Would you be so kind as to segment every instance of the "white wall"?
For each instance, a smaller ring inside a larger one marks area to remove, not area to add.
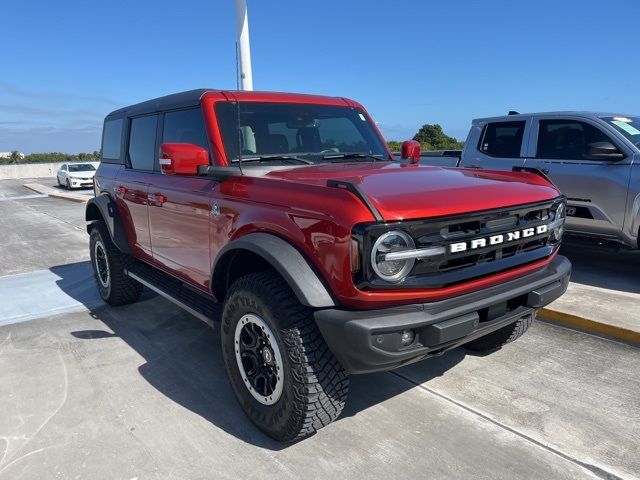
[[[0,179],[36,178],[41,177],[54,177],[57,171],[64,162],[59,162],[57,163],[44,163],[28,164],[6,165],[0,165]],[[92,163],[97,169],[100,162],[85,162],[88,163]]]
[[[46,163],[28,164],[6,165],[0,165],[0,179],[32,178],[43,177],[54,177],[57,171],[62,164],[62,163]]]

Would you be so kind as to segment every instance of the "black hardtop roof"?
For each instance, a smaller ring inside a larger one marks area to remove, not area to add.
[[[124,113],[131,115],[139,115],[177,108],[198,106],[202,95],[211,91],[220,91],[215,89],[200,88],[183,92],[172,94],[124,107],[111,112],[107,117],[114,116]]]
[[[161,111],[198,106],[203,95],[209,92],[218,92],[234,94],[237,91],[206,88],[200,88],[182,92],[176,93],[145,101],[115,110],[108,114],[106,118],[124,115],[133,116],[149,114]],[[239,93],[243,96],[247,95],[250,97],[254,95],[265,97],[263,95],[294,97],[302,100],[306,98],[322,98],[338,100],[348,105],[347,99],[340,97],[333,97],[318,95],[313,95],[298,93],[270,92],[252,91],[248,92],[244,91]]]

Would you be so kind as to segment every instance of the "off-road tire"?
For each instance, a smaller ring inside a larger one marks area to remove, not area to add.
[[[465,344],[465,347],[475,351],[490,351],[495,350],[521,337],[529,328],[533,322],[536,314],[534,313],[521,318],[515,322],[491,333]]]
[[[341,414],[348,394],[349,376],[329,349],[315,323],[312,309],[302,305],[285,281],[274,271],[249,274],[239,279],[232,285],[225,301],[222,318],[221,338],[224,361],[233,391],[246,414],[257,427],[271,437],[279,441],[288,442],[297,440],[313,434],[319,429],[329,424]],[[279,399],[271,405],[262,404],[255,399],[245,384],[235,354],[235,333],[238,322],[247,314],[258,315],[274,333],[282,357],[283,389]]]
[[[125,274],[125,268],[135,262],[132,257],[121,252],[114,244],[103,222],[98,221],[91,223],[90,238],[90,253],[96,286],[102,299],[107,303],[113,306],[125,305],[136,302],[140,297],[143,285]],[[100,273],[96,257],[101,248],[104,253],[108,270],[106,286],[99,277]]]

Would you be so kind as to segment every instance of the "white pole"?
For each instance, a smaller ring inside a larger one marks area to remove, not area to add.
[[[238,35],[238,51],[239,61],[240,89],[252,91],[253,89],[249,32],[247,5],[246,0],[236,0],[237,27]]]

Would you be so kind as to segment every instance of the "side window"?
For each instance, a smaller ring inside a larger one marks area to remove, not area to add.
[[[478,148],[481,152],[494,157],[505,158],[519,158],[522,145],[522,141],[526,123],[525,121],[513,121],[511,122],[502,122],[490,123],[485,126]]]
[[[63,164],[65,165],[62,165],[61,170],[66,171],[67,171],[67,164]]]
[[[192,109],[165,113],[164,119],[162,143],[191,143],[202,147],[209,151],[209,144],[205,129],[202,113],[200,108]]]
[[[120,161],[121,145],[124,120],[120,118],[121,119],[106,120],[103,129],[102,154],[103,159],[110,160]]]
[[[157,115],[149,115],[151,116],[140,117],[132,119],[129,139],[128,154],[131,168],[151,171],[153,170],[156,146]]]
[[[588,154],[588,145],[597,142],[611,142],[611,139],[599,129],[587,123],[573,120],[540,120],[539,127],[536,158],[547,159],[588,160],[592,159]]]

